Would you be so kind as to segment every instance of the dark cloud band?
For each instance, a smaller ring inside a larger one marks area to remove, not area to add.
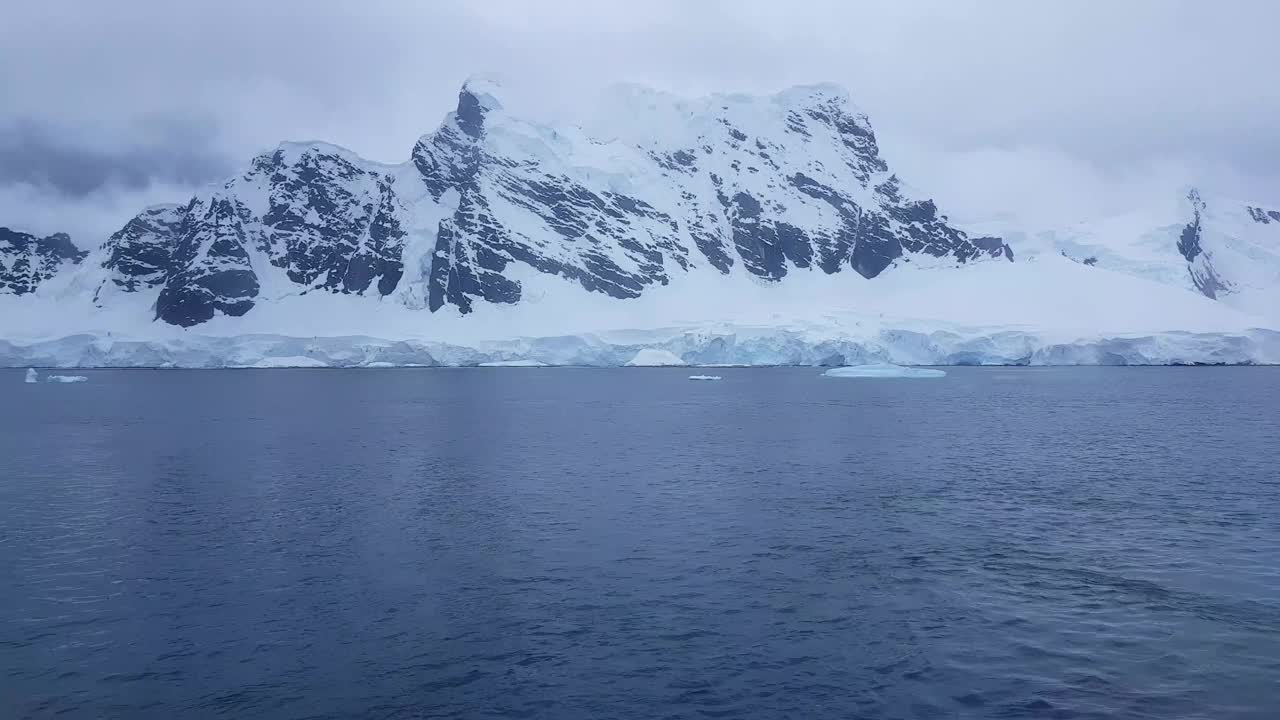
[[[0,184],[23,183],[47,189],[66,196],[83,197],[103,188],[141,190],[154,184],[196,186],[225,178],[234,171],[234,159],[224,156],[211,142],[213,134],[201,123],[171,121],[146,123],[111,145],[92,144],[79,139],[74,129],[58,128],[27,119],[0,124]]]

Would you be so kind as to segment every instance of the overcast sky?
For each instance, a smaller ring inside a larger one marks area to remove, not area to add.
[[[0,226],[105,236],[148,202],[185,200],[193,189],[236,173],[254,153],[286,139],[325,139],[381,161],[403,161],[417,137],[436,128],[468,75],[498,72],[519,89],[520,109],[537,119],[570,121],[603,86],[620,79],[691,95],[713,92],[773,92],[793,84],[839,82],[870,116],[890,166],[957,217],[976,219],[1013,212],[1039,223],[1066,222],[1158,199],[1184,185],[1280,205],[1280,3],[1273,0],[1076,0],[1071,2],[976,0],[841,2],[710,0],[488,2],[172,0],[44,0],[7,5],[0,28]]]

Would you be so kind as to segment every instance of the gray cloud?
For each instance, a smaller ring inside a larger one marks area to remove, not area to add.
[[[1269,0],[1127,0],[1121,3],[1002,0],[837,1],[657,0],[642,3],[473,1],[332,3],[232,0],[102,2],[51,0],[8,7],[0,33],[0,126],[34,128],[35,143],[0,159],[0,184],[47,175],[54,190],[74,195],[98,184],[116,197],[150,178],[180,194],[224,164],[233,169],[281,139],[327,139],[381,161],[403,160],[417,136],[434,128],[454,103],[459,84],[474,72],[499,72],[518,83],[516,108],[538,117],[569,122],[586,111],[600,87],[617,80],[638,82],[684,94],[731,91],[770,92],[798,83],[836,81],[870,114],[889,160],[905,177],[960,214],[979,216],[1035,206],[1038,214],[1056,219],[1123,206],[1191,181],[1225,194],[1280,200],[1280,145],[1274,119],[1280,116],[1280,91],[1269,76],[1280,61],[1275,39],[1280,5]],[[202,118],[207,135],[179,143],[157,138],[142,118]],[[73,176],[79,160],[94,168],[83,182]]]
[[[96,147],[84,144],[74,132],[30,119],[20,119],[0,127],[0,184],[22,183],[73,197],[84,197],[108,187],[127,191],[145,189],[152,185],[198,186],[227,177],[236,168],[231,158],[210,147],[211,132],[199,123],[169,120],[149,123],[139,136]]]

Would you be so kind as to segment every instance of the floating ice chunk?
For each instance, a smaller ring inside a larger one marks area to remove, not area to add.
[[[644,348],[637,352],[635,356],[627,362],[625,366],[634,367],[683,366],[687,364],[683,359],[668,350],[649,348]]]
[[[68,383],[85,382],[88,378],[84,376],[50,375],[45,378],[45,382],[60,383]]]
[[[722,376],[710,375],[692,375],[688,377],[690,380],[707,381],[717,381],[722,379]]]
[[[29,368],[26,372],[25,379],[24,383],[34,383],[38,382],[38,376],[37,371],[33,368]]]
[[[478,367],[547,367],[547,364],[536,360],[528,359],[519,359],[513,360],[496,361],[480,363]]]
[[[934,369],[905,367],[887,363],[872,364],[832,368],[822,374],[827,377],[848,378],[934,378],[946,376],[945,371]]]

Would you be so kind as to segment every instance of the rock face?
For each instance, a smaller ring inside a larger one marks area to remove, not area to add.
[[[634,298],[682,273],[746,273],[766,281],[804,282],[797,273],[849,273],[853,283],[918,257],[960,263],[986,258],[1014,259],[1007,245],[996,237],[972,238],[950,225],[931,201],[911,200],[881,157],[869,122],[836,87],[798,88],[770,98],[719,97],[690,102],[631,87],[613,100],[609,141],[520,121],[505,111],[492,84],[472,81],[460,92],[457,107],[438,130],[419,139],[406,163],[383,166],[326,143],[287,143],[254,159],[245,173],[181,206],[147,208],[107,241],[99,305],[110,301],[111,292],[156,292],[155,318],[188,327],[221,315],[240,316],[274,295],[316,292],[385,296],[411,307],[469,313],[477,303],[519,303],[531,273],[572,283],[601,300]]]
[[[71,241],[68,235],[61,233],[41,237],[0,227],[0,294],[21,295],[34,292],[44,283],[65,269],[79,264],[88,256],[88,252],[79,250]]]
[[[1252,220],[1257,223],[1266,225],[1272,222],[1280,222],[1280,211],[1267,209],[1251,206],[1245,206]]]
[[[1190,283],[1201,294],[1268,318],[1280,318],[1280,212],[1232,200],[1203,198],[1198,191],[1192,190],[1187,197],[1190,219],[1180,230],[1177,245],[1178,252],[1185,261]]]
[[[1191,281],[1195,288],[1207,297],[1216,300],[1220,293],[1229,292],[1230,288],[1215,270],[1211,256],[1205,252],[1202,244],[1203,228],[1203,214],[1206,209],[1206,205],[1197,190],[1192,189],[1187,197],[1192,209],[1192,220],[1181,229],[1176,248],[1187,262]]]
[[[110,273],[110,282],[124,291],[131,292],[163,285],[173,262],[173,240],[180,230],[187,208],[176,205],[163,205],[146,209],[109,238],[105,245],[107,257],[103,265]]]

